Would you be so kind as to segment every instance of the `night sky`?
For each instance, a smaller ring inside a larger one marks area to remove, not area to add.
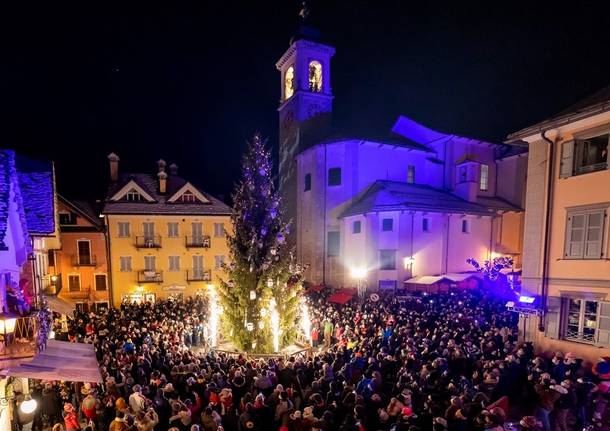
[[[121,158],[121,170],[154,172],[158,158],[179,164],[181,174],[212,194],[229,194],[239,175],[240,155],[247,139],[258,129],[277,147],[277,108],[281,84],[275,65],[297,27],[300,1],[279,1],[215,2],[195,10],[149,9],[59,10],[55,1],[52,9],[2,12],[2,50],[0,54],[0,144],[35,157],[55,160],[59,192],[72,198],[99,198],[107,183],[107,154],[114,150]],[[388,130],[397,116],[402,113],[436,130],[500,142],[507,134],[546,118],[610,83],[610,35],[607,10],[600,10],[600,2],[579,2],[580,8],[562,8],[558,2],[545,5],[485,2],[483,8],[463,2],[428,2],[421,6],[409,1],[312,1],[312,20],[321,30],[325,40],[337,47],[332,66],[335,124],[354,133],[378,135]]]

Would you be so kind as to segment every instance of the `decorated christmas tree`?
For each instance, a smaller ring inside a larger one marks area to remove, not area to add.
[[[242,161],[242,179],[236,186],[233,198],[234,204],[231,218],[233,233],[228,236],[230,264],[224,266],[226,277],[220,281],[217,291],[220,308],[221,328],[223,336],[230,339],[241,350],[266,353],[277,351],[294,340],[298,330],[297,320],[299,312],[299,293],[301,286],[303,268],[295,263],[291,249],[286,240],[290,224],[283,219],[280,196],[274,191],[270,153],[261,137],[258,133],[250,143]]]

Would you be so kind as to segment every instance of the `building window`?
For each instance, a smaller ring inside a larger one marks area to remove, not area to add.
[[[122,256],[118,259],[120,259],[120,272],[131,272],[132,270],[132,260],[131,256]]]
[[[156,256],[152,256],[148,255],[150,256],[144,256],[144,270],[147,271],[155,271],[156,269]]]
[[[214,237],[224,237],[225,235],[224,223],[214,223]]]
[[[191,232],[192,230],[192,240],[194,244],[203,244],[203,223],[199,222],[194,222],[190,225],[192,226]]]
[[[141,194],[134,189],[131,189],[131,190],[127,192],[125,196],[125,200],[129,202],[139,202],[143,200],[143,198]]]
[[[563,338],[576,341],[593,342],[596,340],[596,332],[598,324],[597,318],[598,314],[598,302],[593,300],[575,299],[569,298],[566,307],[567,312],[566,331]]]
[[[422,231],[425,232],[429,232],[430,230],[429,223],[429,219],[427,218],[423,218],[422,221]]]
[[[128,222],[118,222],[118,236],[121,237],[129,237],[130,235],[130,223]]]
[[[396,250],[379,250],[379,270],[396,270]]]
[[[78,260],[78,265],[92,265],[91,250],[91,245],[89,240],[77,240]]]
[[[193,269],[193,273],[196,277],[201,278],[203,274],[204,271],[203,256],[199,255],[193,255],[192,258]],[[222,262],[219,262],[218,265],[222,265]],[[215,256],[218,257],[223,257],[221,256]]]
[[[340,231],[328,231],[327,234],[327,257],[332,257],[340,255]]]
[[[179,236],[179,223],[175,222],[169,222],[171,223],[167,223],[168,231],[168,237],[174,238]]]
[[[600,259],[604,256],[603,247],[604,227],[605,229],[607,211],[604,209],[592,209],[588,210],[568,211],[567,216],[566,236],[564,250],[564,256],[568,259]]]
[[[194,193],[189,190],[187,190],[175,201],[182,203],[195,203],[199,201],[199,200],[195,195]]]
[[[608,156],[610,133],[603,134],[584,139],[578,139],[563,142],[561,149],[561,156],[560,177],[563,178],[581,174],[608,169]]]
[[[143,222],[143,224],[144,240],[148,242],[154,240],[155,233],[155,229],[154,222]]]
[[[322,92],[322,64],[318,61],[314,60],[309,63],[309,90],[312,92]]]
[[[98,291],[103,291],[107,290],[107,275],[105,274],[95,274],[95,290]]]
[[[53,250],[48,250],[48,266],[50,267],[54,267],[56,266],[55,255],[55,251]]]
[[[80,275],[78,274],[70,274],[69,273],[68,278],[69,291],[72,292],[76,291],[80,291],[81,286],[80,279]]]
[[[218,255],[216,256],[215,257],[215,269],[220,270],[218,269],[222,269],[222,267],[224,264],[225,260],[225,256],[223,255]]]
[[[337,186],[341,185],[341,168],[337,167],[333,167],[335,168],[330,168],[328,171],[328,186]]]
[[[307,173],[304,178],[304,191],[308,191],[311,190],[311,174],[309,173]]]
[[[168,257],[169,261],[169,271],[179,271],[180,269],[180,256],[170,256]]]
[[[393,231],[393,219],[389,218],[385,218],[387,219],[382,219],[382,231]]]
[[[284,77],[284,95],[285,99],[289,99],[294,93],[294,68],[291,64],[286,70]]]
[[[59,215],[59,221],[60,225],[73,225],[77,224],[77,218],[75,213],[69,212],[60,212]]]
[[[462,219],[461,228],[462,233],[470,233],[470,227],[469,220],[466,219]]]
[[[489,166],[488,165],[482,164],[480,167],[480,190],[485,191],[489,190],[488,189],[489,170]]]
[[[407,183],[411,183],[411,184],[415,182],[415,166],[413,165],[409,165],[407,169]]]
[[[361,221],[354,221],[353,224],[353,228],[352,230],[353,234],[357,234],[361,233]]]

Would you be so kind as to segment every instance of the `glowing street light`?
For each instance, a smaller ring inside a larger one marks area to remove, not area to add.
[[[415,261],[414,257],[410,256],[412,257],[405,257],[403,260],[403,265],[405,269],[410,269],[415,262]]]
[[[357,283],[357,287],[359,299],[363,301],[366,291],[366,282],[365,280],[367,273],[366,269],[363,267],[356,267],[351,269],[351,273],[352,277],[356,279]]]
[[[32,399],[30,395],[28,393],[25,397],[24,401],[20,404],[20,409],[24,414],[28,414],[32,413],[36,410],[37,406],[37,404],[36,400]]]

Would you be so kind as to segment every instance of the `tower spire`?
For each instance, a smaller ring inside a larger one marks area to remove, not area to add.
[[[305,22],[309,16],[310,12],[310,9],[307,1],[303,0],[302,3],[301,8],[299,12],[299,17],[303,20],[301,21]]]

